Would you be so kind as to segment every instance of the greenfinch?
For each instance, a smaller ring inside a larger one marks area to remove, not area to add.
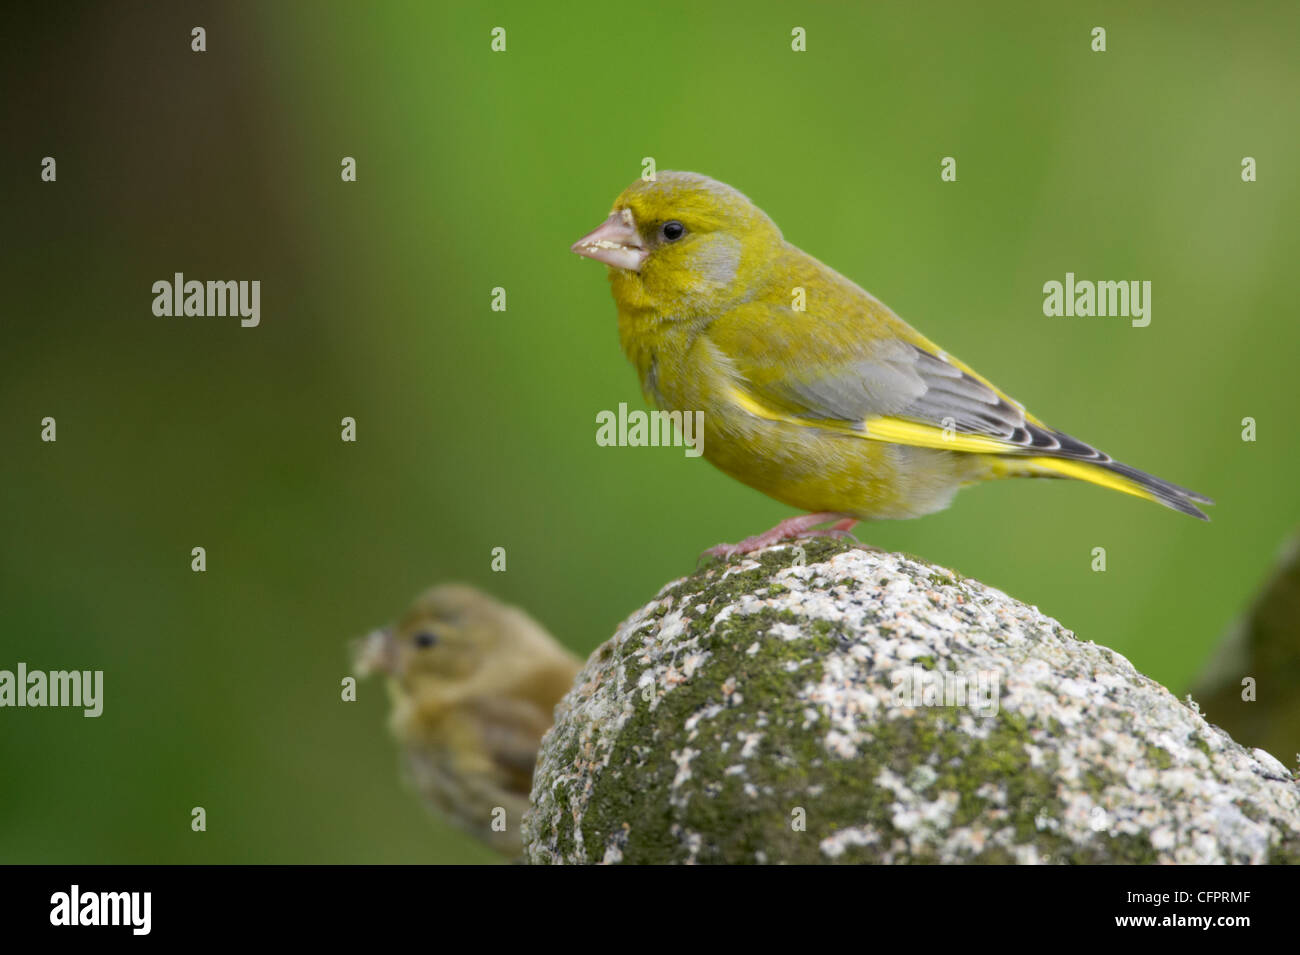
[[[386,673],[392,704],[390,728],[399,742],[409,779],[430,807],[506,856],[517,857],[522,851],[520,823],[527,808],[540,739],[552,724],[554,707],[571,686],[581,663],[530,616],[467,585],[443,584],[420,595],[397,625],[374,631],[358,643],[354,664],[357,674]]]
[[[1013,477],[1075,478],[1162,504],[1205,520],[1195,503],[1211,504],[1210,499],[1118,462],[1073,437],[1047,426],[987,380],[920,334],[871,294],[785,240],[775,222],[738,190],[703,175],[661,171],[654,180],[637,180],[618,197],[607,220],[572,246],[572,252],[607,264],[624,352],[636,368],[647,400],[664,411],[703,412],[703,455],[722,471],[783,503],[811,513],[788,519],[766,533],[705,552],[726,557],[811,533],[845,534],[860,520],[912,518],[944,509],[958,489],[990,479]]]

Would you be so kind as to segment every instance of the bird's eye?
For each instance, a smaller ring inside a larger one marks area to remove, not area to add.
[[[672,220],[663,224],[660,231],[664,239],[669,242],[673,242],[678,240],[686,234],[686,229],[683,224],[676,220]]]
[[[423,648],[432,647],[437,641],[437,637],[432,633],[425,631],[417,634],[414,639],[416,646]]]

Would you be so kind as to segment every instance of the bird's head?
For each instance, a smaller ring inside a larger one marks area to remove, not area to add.
[[[633,310],[653,310],[662,318],[687,318],[713,313],[751,291],[764,273],[763,265],[782,241],[781,233],[772,220],[740,192],[725,184],[696,173],[667,171],[658,173],[655,181],[637,180],[618,197],[607,220],[572,246],[572,252],[608,264],[614,294],[620,305]]]
[[[359,677],[379,672],[389,677],[390,687],[398,696],[450,700],[473,694],[499,692],[527,683],[535,673],[551,669],[570,671],[577,668],[568,653],[538,623],[520,609],[501,602],[469,585],[454,583],[437,584],[419,596],[396,624],[373,631],[354,646],[354,666]]]
[[[488,659],[510,635],[507,616],[512,610],[472,587],[460,584],[441,584],[423,593],[396,624],[373,632],[361,640],[356,653],[356,665],[362,676],[376,671],[385,673],[403,686],[429,680],[448,683],[470,679],[484,660]]]

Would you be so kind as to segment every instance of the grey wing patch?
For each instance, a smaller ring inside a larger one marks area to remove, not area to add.
[[[927,423],[948,427],[960,432],[993,436],[1012,443],[1029,445],[1031,437],[1022,406],[1005,398],[992,388],[939,357],[912,346],[916,372],[925,384],[925,391],[901,412],[905,416]]]
[[[1023,407],[941,357],[910,344],[896,342],[887,354],[842,366],[839,374],[787,386],[811,418],[833,418],[863,429],[865,420],[874,416],[893,416],[962,433],[983,435],[1007,442],[1007,453],[1044,454],[1098,462],[1110,461],[1108,457],[1071,436],[1027,422]]]
[[[900,347],[890,356],[866,358],[838,366],[835,374],[806,381],[792,381],[784,386],[789,395],[802,410],[799,416],[814,419],[833,419],[863,430],[865,420],[873,416],[898,414],[924,396],[928,386],[915,367],[915,361]]]
[[[904,342],[897,342],[888,349],[888,353],[841,366],[834,375],[788,386],[811,417],[833,418],[856,424],[874,416],[897,416],[940,427],[951,426],[955,431],[982,434],[1029,444],[1023,408],[943,359]]]
[[[1107,464],[1112,460],[1100,451],[1062,432],[1040,426],[1026,420],[1023,405],[1004,397],[988,385],[939,357],[915,348],[918,372],[926,383],[926,391],[917,402],[903,410],[902,414],[924,422],[944,425],[951,420],[954,431],[996,437],[1014,446],[1007,453],[1039,454]]]

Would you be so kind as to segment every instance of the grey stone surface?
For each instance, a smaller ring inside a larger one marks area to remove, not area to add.
[[[992,588],[913,558],[819,540],[775,547],[668,584],[592,655],[544,740],[524,831],[526,856],[533,863],[793,862],[1234,863],[1290,862],[1300,858],[1300,787],[1278,759],[1239,745],[1112,650],[1077,637],[1054,620]]]

